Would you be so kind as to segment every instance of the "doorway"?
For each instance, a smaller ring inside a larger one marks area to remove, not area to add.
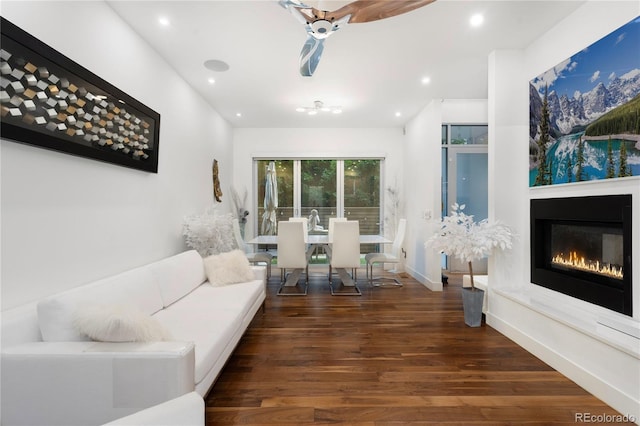
[[[443,217],[447,215],[452,204],[464,205],[464,214],[473,215],[476,222],[488,218],[488,125],[457,125],[449,124],[443,126],[442,133],[443,155],[442,174],[443,178],[442,195],[442,211]],[[467,262],[446,255],[443,259],[443,268],[447,269],[452,272],[468,272]],[[480,274],[486,274],[487,268],[487,259],[472,262],[474,272]]]

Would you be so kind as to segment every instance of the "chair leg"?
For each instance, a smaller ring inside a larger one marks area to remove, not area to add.
[[[372,261],[371,266],[371,272],[369,276],[369,282],[372,287],[401,287],[404,285],[396,278],[389,278],[381,276],[374,278],[373,273],[373,268],[374,264]],[[384,270],[384,263],[382,263],[382,267]]]
[[[289,275],[296,279],[295,285],[286,285],[288,277],[286,273],[285,268],[281,268],[281,283],[277,293],[278,296],[306,296],[308,293],[308,266],[306,274],[304,288],[302,292],[288,292],[282,291],[286,288],[298,288],[299,275],[302,273],[302,269],[294,269]]]
[[[357,285],[357,269],[355,268],[352,269],[352,276],[350,277],[345,269],[341,268],[337,268],[337,272],[341,279],[341,283],[344,288],[349,288],[354,290],[349,292],[339,291],[335,291],[333,285],[333,278],[330,274],[329,284],[332,297],[333,296],[355,296],[353,295],[361,296],[362,292]],[[349,280],[353,281],[354,285],[352,286],[345,286],[344,282]]]

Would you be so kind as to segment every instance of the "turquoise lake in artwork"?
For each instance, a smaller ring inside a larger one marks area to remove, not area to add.
[[[569,183],[578,181],[576,176],[578,171],[577,155],[580,138],[584,138],[584,132],[562,136],[550,145],[547,152],[547,156],[551,161],[551,171],[553,184]],[[583,181],[605,179],[607,173],[608,139],[603,140],[583,140]],[[619,173],[620,151],[621,144],[625,144],[628,170],[632,176],[640,176],[640,142],[611,138],[612,156],[616,177]],[[537,167],[529,172],[529,184],[533,187],[538,171]]]

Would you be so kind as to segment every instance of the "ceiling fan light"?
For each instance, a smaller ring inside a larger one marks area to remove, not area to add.
[[[305,112],[305,108],[303,107],[297,107],[296,110],[298,112]]]
[[[309,112],[308,110],[308,115],[315,115],[319,112],[316,110],[310,110]]]
[[[330,21],[321,19],[311,23],[311,28],[313,35],[317,38],[326,38],[332,33],[333,25]]]

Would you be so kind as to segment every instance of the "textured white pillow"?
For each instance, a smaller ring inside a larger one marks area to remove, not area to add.
[[[207,277],[211,285],[216,286],[221,286],[238,283],[246,282],[254,280],[254,274],[250,264],[244,252],[240,250],[234,250],[232,251],[210,256],[204,259],[204,265]]]
[[[169,340],[170,336],[168,331],[155,319],[136,308],[130,305],[100,304],[81,306],[74,312],[73,325],[79,333],[89,336],[93,340],[107,342],[144,342]]]

